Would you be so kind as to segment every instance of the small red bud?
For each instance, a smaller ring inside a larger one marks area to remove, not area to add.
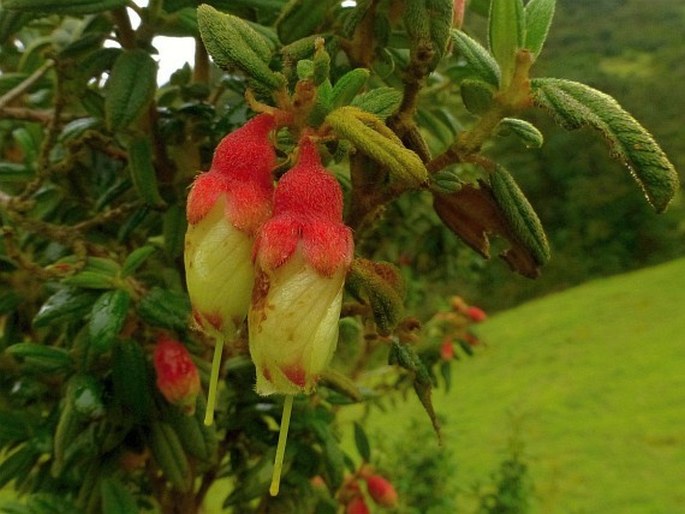
[[[321,475],[317,475],[310,478],[310,484],[313,489],[317,491],[327,491],[327,487],[325,482],[323,478]]]
[[[481,322],[487,319],[487,315],[480,307],[472,306],[467,308],[466,314],[472,321],[477,322]]]
[[[156,385],[167,401],[180,407],[189,414],[194,413],[196,397],[200,390],[200,381],[197,368],[185,346],[179,342],[161,335],[154,350],[154,366],[157,377]]]
[[[445,361],[449,361],[453,359],[455,354],[454,351],[454,347],[452,341],[447,339],[442,342],[440,349],[440,353],[441,359]]]
[[[346,505],[346,514],[370,514],[370,511],[364,500],[362,496],[356,496]]]
[[[379,475],[372,475],[366,479],[369,494],[377,505],[391,508],[397,506],[398,496],[396,490],[388,480]]]

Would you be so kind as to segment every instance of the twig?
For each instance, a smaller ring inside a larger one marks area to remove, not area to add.
[[[0,107],[0,118],[27,121],[33,121],[41,123],[48,123],[53,117],[53,112],[48,110],[39,111],[27,108],[17,107]]]
[[[55,65],[54,60],[47,60],[41,67],[19,84],[5,94],[0,99],[0,109],[2,109],[15,99],[23,94]]]

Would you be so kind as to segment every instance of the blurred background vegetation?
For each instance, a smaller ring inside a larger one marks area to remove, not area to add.
[[[565,289],[591,279],[607,276],[667,261],[685,253],[685,207],[681,196],[676,197],[665,214],[655,214],[628,176],[626,169],[611,158],[605,144],[590,130],[567,132],[559,128],[541,112],[528,112],[525,116],[541,129],[546,139],[542,148],[523,151],[519,142],[505,140],[490,152],[511,170],[540,217],[550,240],[552,257],[539,278],[533,281],[512,273],[500,259],[483,262],[440,227],[419,236],[420,245],[408,244],[407,256],[417,276],[433,278],[428,288],[432,293],[417,294],[416,305],[432,308],[430,297],[436,292],[457,292],[489,310],[500,310],[544,294]],[[685,165],[685,89],[685,68],[682,64],[685,54],[685,3],[667,0],[560,0],[546,45],[534,69],[534,76],[549,76],[581,81],[613,96],[653,134],[682,176]],[[484,18],[469,14],[465,29],[482,38],[486,30]],[[450,262],[434,263],[435,254],[449,256]],[[407,224],[418,224],[416,218],[407,213]]]

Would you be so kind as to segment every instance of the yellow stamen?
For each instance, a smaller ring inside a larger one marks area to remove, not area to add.
[[[271,484],[269,490],[272,497],[278,495],[283,464],[286,444],[290,421],[294,395],[286,395],[285,397],[279,435]]]
[[[209,387],[206,412],[205,413],[204,424],[208,426],[212,425],[214,420],[214,414],[218,384],[220,367],[221,367],[222,354],[224,343],[224,336],[220,335],[217,335],[215,345],[212,366],[209,383]]]

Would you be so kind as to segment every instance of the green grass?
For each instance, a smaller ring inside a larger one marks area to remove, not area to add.
[[[497,315],[480,327],[479,334],[487,344],[475,357],[456,364],[451,394],[435,393],[436,410],[445,417],[444,433],[458,464],[460,484],[486,480],[499,461],[512,430],[512,418],[518,419],[535,487],[535,511],[544,514],[672,514],[685,509],[685,285],[685,258],[653,268],[597,281],[529,303]],[[371,433],[385,432],[385,437],[412,437],[403,431],[411,417],[423,416],[415,400],[389,414],[372,416],[369,427]],[[464,499],[461,512],[470,512]]]

